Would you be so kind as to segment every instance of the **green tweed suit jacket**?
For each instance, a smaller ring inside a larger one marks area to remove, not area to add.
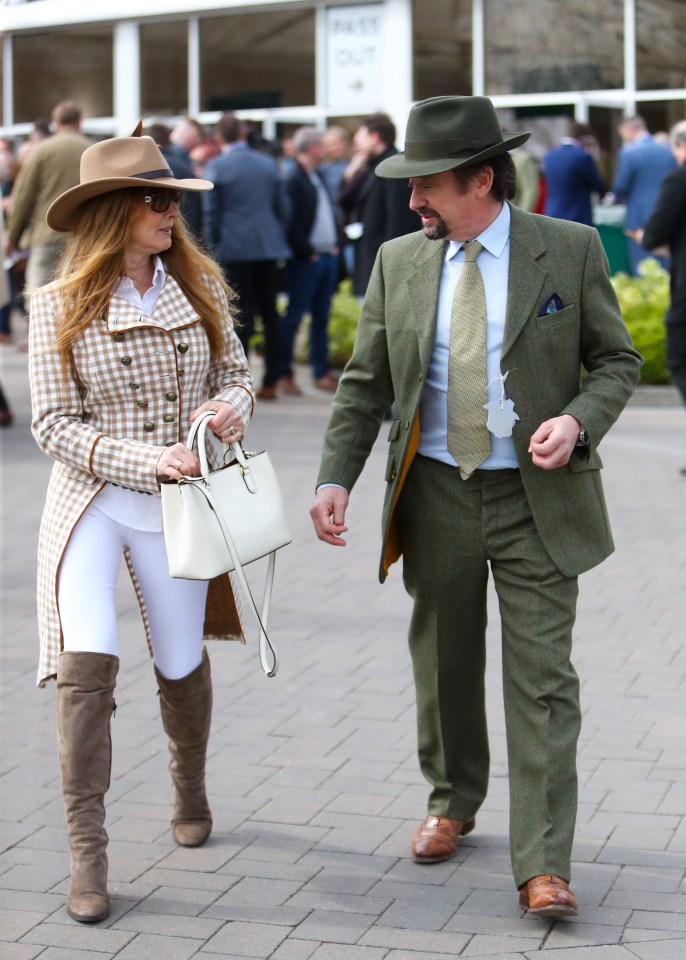
[[[565,576],[574,576],[598,564],[613,551],[613,542],[600,477],[601,461],[596,448],[626,404],[637,382],[642,358],[633,348],[610,281],[607,260],[596,229],[574,223],[530,214],[512,206],[508,292],[501,372],[509,371],[507,393],[521,419],[512,432],[523,484],[542,543],[557,567]],[[418,413],[436,334],[438,296],[446,243],[428,240],[421,231],[387,242],[379,251],[361,315],[353,354],[341,379],[326,432],[318,483],[334,482],[352,490],[379,431],[386,410],[393,404],[383,517],[383,544],[380,578],[383,583],[389,566],[402,553],[402,537],[393,510],[419,439]],[[528,448],[531,436],[542,422],[565,413],[573,415],[588,429],[590,447],[574,451],[568,465],[548,472],[532,464]],[[557,312],[538,316],[554,293],[564,305]]]

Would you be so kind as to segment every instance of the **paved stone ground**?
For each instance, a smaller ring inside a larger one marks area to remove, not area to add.
[[[209,762],[209,789],[216,827],[209,844],[197,851],[175,848],[169,833],[170,785],[154,682],[131,592],[122,581],[120,681],[113,729],[114,769],[108,804],[113,915],[95,927],[76,925],[63,908],[69,869],[54,743],[54,684],[41,691],[34,686],[36,651],[33,581],[36,534],[49,467],[30,437],[25,355],[2,348],[2,379],[16,411],[16,425],[2,432],[2,594],[0,814],[0,960],[129,960],[205,958],[209,960],[436,960],[446,956],[579,960],[683,960],[686,956],[686,740],[684,731],[686,522],[686,483],[676,472],[686,461],[686,420],[670,392],[658,391],[651,406],[632,404],[603,446],[606,486],[619,550],[607,563],[583,578],[576,644],[585,718],[580,748],[580,802],[573,880],[582,908],[578,921],[551,923],[522,917],[510,874],[507,841],[507,788],[496,609],[491,616],[488,677],[493,753],[492,784],[475,833],[463,841],[454,862],[418,867],[407,856],[410,837],[424,814],[426,791],[415,758],[413,687],[404,637],[409,608],[397,569],[383,589],[376,580],[385,438],[375,448],[350,510],[350,544],[343,552],[314,541],[307,512],[330,400],[307,386],[307,396],[259,406],[249,444],[271,450],[287,499],[295,542],[279,557],[272,627],[283,665],[272,681],[260,674],[255,645],[211,643],[216,705]]]

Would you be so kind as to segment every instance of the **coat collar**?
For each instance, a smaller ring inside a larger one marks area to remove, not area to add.
[[[157,326],[169,330],[187,327],[200,321],[200,317],[192,307],[174,278],[168,275],[151,318],[144,314],[136,307],[116,293],[111,298],[106,319],[106,327],[109,333],[119,333],[143,326]]]
[[[436,337],[438,303],[441,278],[447,243],[443,241],[429,240],[423,236],[418,247],[412,257],[406,279],[409,305],[414,321],[418,338],[421,369],[426,372],[429,365]]]
[[[505,328],[501,355],[503,359],[511,348],[525,325],[534,312],[546,275],[546,270],[538,261],[547,250],[537,226],[535,217],[511,205],[511,213],[509,273]]]

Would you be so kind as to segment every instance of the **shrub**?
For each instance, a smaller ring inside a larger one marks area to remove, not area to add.
[[[640,382],[646,384],[665,384],[671,381],[666,365],[666,338],[664,320],[669,304],[669,274],[652,258],[643,261],[639,268],[640,277],[631,277],[623,273],[616,274],[612,279],[626,325],[632,337],[635,348],[640,352],[644,360]]]

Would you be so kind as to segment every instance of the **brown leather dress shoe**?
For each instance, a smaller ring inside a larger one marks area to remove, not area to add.
[[[300,389],[292,375],[288,375],[279,379],[277,383],[277,391],[282,394],[288,396],[302,396],[302,390]]]
[[[329,392],[334,392],[337,390],[338,380],[332,373],[328,372],[321,377],[315,380],[314,384],[317,389]]]
[[[277,400],[277,392],[276,387],[266,387],[264,386],[258,390],[256,394],[256,398],[262,400]]]
[[[433,863],[440,862],[450,859],[456,854],[459,837],[468,834],[475,828],[475,818],[466,821],[456,820],[429,815],[425,820],[414,835],[412,842],[412,855],[415,862],[420,863]]]
[[[541,915],[545,917],[559,917],[576,916],[578,911],[578,903],[567,882],[554,875],[545,875],[532,878],[520,888],[519,904],[521,909],[526,911],[530,914]]]

